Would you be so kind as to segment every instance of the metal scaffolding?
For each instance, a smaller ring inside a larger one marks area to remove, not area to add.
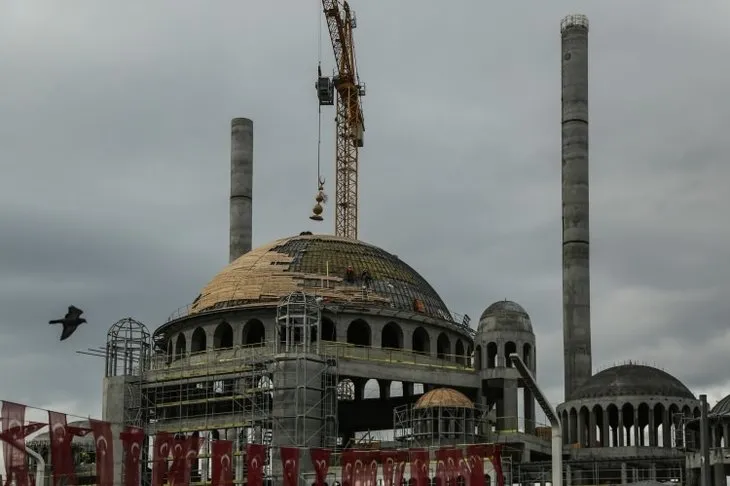
[[[436,406],[421,408],[417,407],[412,404],[407,404],[395,408],[393,413],[394,417],[394,439],[411,447],[439,447],[445,445],[486,443],[489,430],[488,414],[486,409],[477,404],[472,407],[456,407]]]

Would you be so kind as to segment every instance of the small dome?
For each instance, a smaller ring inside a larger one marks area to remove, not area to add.
[[[594,375],[574,391],[568,400],[577,400],[581,399],[638,395],[643,396],[647,395],[690,399],[696,399],[690,390],[680,381],[665,371],[649,366],[629,363],[606,369]]]
[[[720,416],[730,416],[730,394],[719,401],[712,408],[709,415]]]
[[[449,388],[439,388],[430,391],[421,396],[415,404],[413,408],[420,409],[442,407],[467,408],[474,408],[474,404],[469,398],[459,391]]]
[[[480,318],[478,332],[507,331],[520,331],[533,333],[533,330],[529,315],[523,307],[513,301],[503,300],[491,304],[482,314]]]

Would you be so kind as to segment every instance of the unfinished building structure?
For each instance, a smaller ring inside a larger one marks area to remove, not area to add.
[[[300,483],[311,482],[313,474],[305,448],[324,447],[335,449],[374,447],[374,431],[389,431],[392,440],[378,440],[376,447],[435,446],[491,442],[505,444],[505,474],[508,483],[545,483],[550,481],[550,431],[535,422],[535,401],[507,356],[517,352],[534,375],[537,371],[536,340],[530,315],[519,304],[505,300],[488,305],[474,330],[467,317],[452,313],[431,285],[399,257],[371,244],[343,237],[305,232],[251,249],[252,222],[253,122],[247,119],[232,120],[230,262],[201,291],[195,299],[152,332],[134,320],[119,321],[109,332],[104,399],[104,421],[143,426],[151,436],[160,431],[212,439],[225,438],[235,441],[235,484],[245,483],[245,443],[270,444],[266,473],[274,482],[281,480],[276,446],[302,447]],[[656,368],[632,364],[615,367],[592,376],[590,307],[588,196],[588,21],[574,14],[561,22],[562,109],[563,287],[565,402],[558,409],[562,420],[566,484],[624,483],[645,478],[685,482],[685,458],[695,450],[692,425],[699,402],[679,380]],[[205,441],[192,475],[194,483],[210,480],[209,441]],[[718,414],[718,426],[727,447],[727,428]]]

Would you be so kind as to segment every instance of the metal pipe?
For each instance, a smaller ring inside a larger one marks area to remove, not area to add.
[[[45,462],[40,454],[30,448],[26,446],[25,450],[28,455],[32,457],[36,460],[36,475],[35,482],[36,486],[45,486]]]
[[[552,486],[562,486],[562,452],[563,444],[561,423],[555,410],[541,390],[532,374],[519,355],[515,353],[511,353],[508,358],[521,375],[528,389],[532,392],[534,397],[550,422],[551,426],[551,448],[552,470]]]

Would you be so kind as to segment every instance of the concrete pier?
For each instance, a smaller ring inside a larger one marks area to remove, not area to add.
[[[234,118],[231,122],[231,181],[230,204],[230,229],[229,262],[231,262],[252,249],[252,196],[253,174],[253,121],[246,118]]]
[[[563,312],[565,399],[569,399],[572,392],[592,375],[590,308],[589,233],[589,163],[588,86],[588,19],[582,15],[571,15],[564,18],[561,23],[562,133],[562,211],[563,235]]]

